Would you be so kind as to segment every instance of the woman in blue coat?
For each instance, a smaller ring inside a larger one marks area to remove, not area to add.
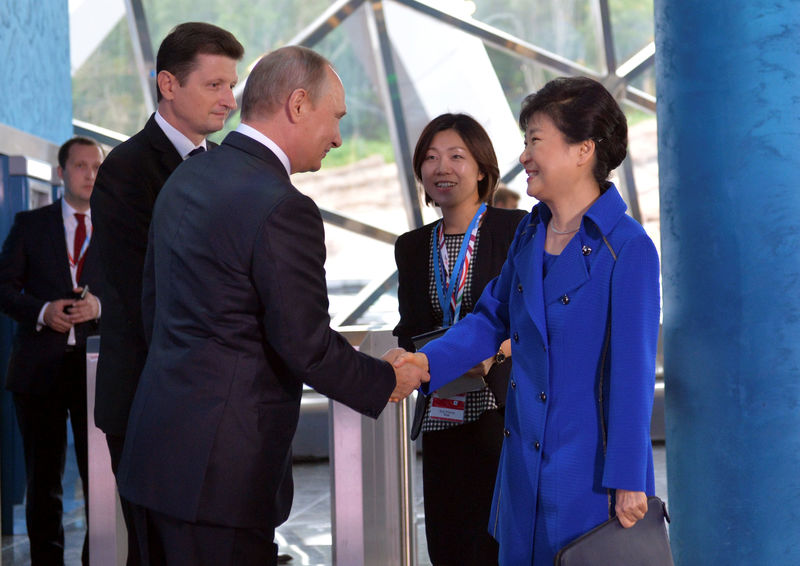
[[[655,361],[660,309],[658,256],[652,242],[638,223],[625,214],[626,206],[615,186],[606,179],[626,156],[627,126],[623,112],[603,86],[590,78],[557,78],[524,100],[519,123],[525,134],[525,148],[520,159],[527,173],[528,193],[540,201],[519,226],[501,274],[487,285],[472,313],[408,360],[428,366],[432,378],[428,388],[432,392],[498,350],[498,345],[510,335],[514,363],[507,394],[503,445],[493,499],[489,531],[500,543],[500,565],[550,565],[559,548],[615,514],[626,528],[645,516],[647,496],[654,494],[654,479],[649,431],[655,376]]]

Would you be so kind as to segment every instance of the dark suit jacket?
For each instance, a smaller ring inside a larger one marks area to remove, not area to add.
[[[297,424],[303,382],[367,415],[377,418],[396,384],[391,365],[355,351],[341,335],[331,330],[324,270],[325,251],[322,218],[314,202],[296,190],[276,156],[263,145],[237,132],[232,132],[218,149],[192,158],[179,167],[167,182],[156,204],[144,276],[143,311],[146,333],[151,336],[149,353],[131,411],[119,476],[120,493],[132,502],[185,521],[240,527],[273,527],[286,520],[292,500],[291,443]]]
[[[415,350],[411,337],[436,329],[437,325],[430,299],[429,291],[431,239],[434,222],[400,236],[395,245],[395,257],[398,268],[398,296],[400,320],[393,332],[400,346],[410,351]],[[482,221],[476,256],[474,260],[471,292],[475,304],[488,282],[499,274],[518,225],[526,213],[521,210],[508,210],[489,207]],[[487,380],[501,405],[505,398],[505,388],[511,363],[493,367]]]
[[[59,370],[67,344],[68,333],[60,333],[46,326],[37,332],[36,327],[39,313],[46,302],[73,297],[70,270],[60,198],[54,203],[36,210],[19,212],[0,252],[0,310],[18,322],[6,382],[6,388],[17,393],[46,394],[54,392],[59,375]],[[102,297],[102,282],[97,251],[92,237],[85,256],[80,284],[88,284],[93,295]],[[87,335],[98,333],[97,321],[89,321],[75,326],[76,345],[84,346]]]
[[[107,304],[103,306],[103,323],[97,373],[95,416],[96,423],[105,433],[124,436],[130,407],[147,353],[141,317],[142,272],[147,245],[148,232],[155,200],[168,177],[183,160],[156,122],[153,114],[141,131],[112,150],[100,167],[91,199],[95,242],[105,267]]]

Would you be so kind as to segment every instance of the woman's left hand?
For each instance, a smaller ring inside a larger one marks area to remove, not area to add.
[[[616,502],[615,511],[621,525],[626,528],[633,526],[636,522],[644,517],[647,511],[647,497],[645,492],[637,491],[629,491],[621,489],[616,489]]]

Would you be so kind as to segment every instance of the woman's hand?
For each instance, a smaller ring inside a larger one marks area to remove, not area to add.
[[[647,497],[645,493],[640,491],[629,491],[621,489],[616,489],[616,502],[615,511],[621,525],[625,528],[632,527],[636,522],[644,517],[647,511]]]
[[[494,362],[495,358],[493,357],[479,363],[464,374],[464,376],[472,377],[477,378],[482,378],[486,376],[491,368]]]

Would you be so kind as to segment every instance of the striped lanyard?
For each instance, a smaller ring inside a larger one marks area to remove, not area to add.
[[[73,246],[67,245],[68,260],[71,268],[77,269],[82,263],[89,246],[93,231],[93,226],[86,231],[84,240],[80,247],[77,258],[73,256]],[[76,222],[83,222],[85,227],[85,217],[84,219]],[[78,231],[78,227],[76,226],[76,232]],[[73,244],[74,242],[74,235],[73,237]]]
[[[439,221],[433,231],[431,249],[438,252],[433,254],[436,290],[443,317],[442,327],[449,327],[459,318],[467,276],[481,218],[488,207],[483,203],[474,216],[465,234],[452,272],[454,276],[450,276],[447,248],[445,244],[443,221]]]

